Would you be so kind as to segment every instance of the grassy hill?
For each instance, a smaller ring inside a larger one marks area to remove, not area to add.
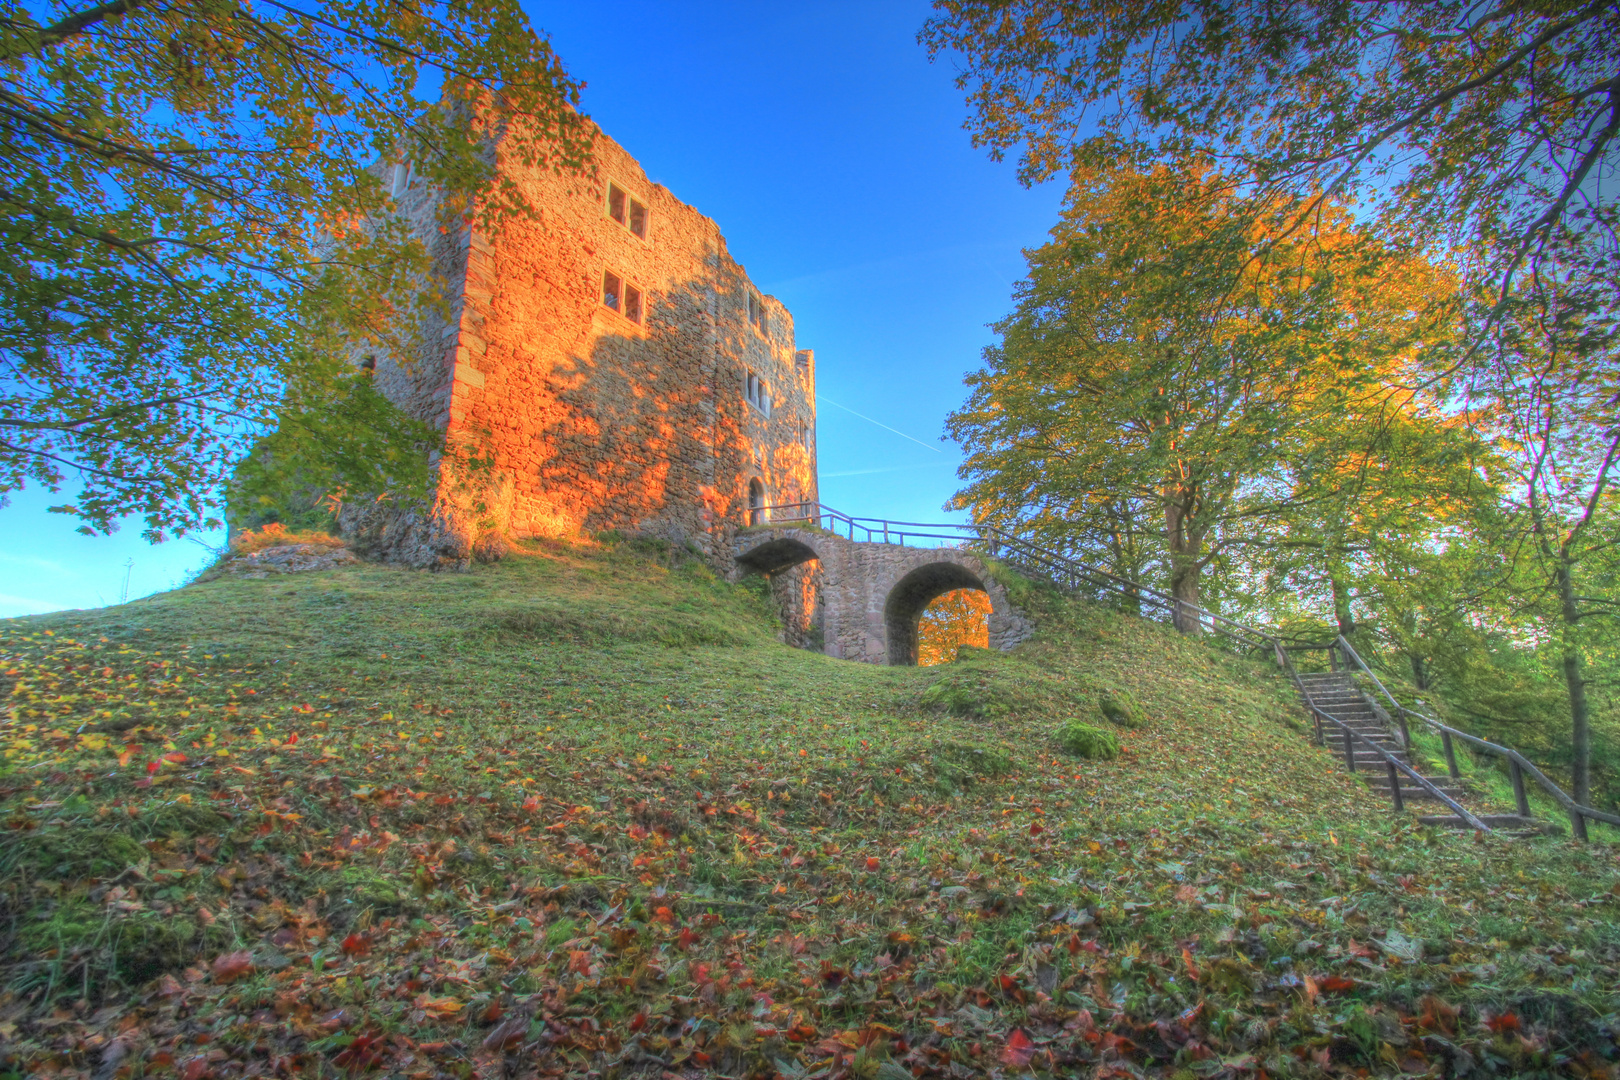
[[[1620,1026],[1620,874],[1614,846],[1453,836],[1398,817],[1308,740],[1302,715],[1273,671],[1146,623],[1012,581],[1041,634],[1013,655],[984,654],[936,669],[890,669],[834,660],[778,645],[765,591],[718,582],[702,565],[655,545],[530,546],[471,574],[434,576],[373,566],[253,579],[230,575],[122,607],[0,622],[0,665],[9,695],[0,786],[0,1076],[513,1075],[1012,1076],[1612,1075]],[[1058,732],[1076,718],[1118,736],[1117,758],[1073,757]],[[1098,712],[1104,696],[1136,714],[1131,728]]]

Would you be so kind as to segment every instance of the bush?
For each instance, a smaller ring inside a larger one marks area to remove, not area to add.
[[[1065,751],[1073,755],[1089,759],[1114,759],[1119,753],[1118,738],[1112,733],[1072,719],[1058,731],[1059,741]]]
[[[290,531],[281,523],[269,523],[259,528],[243,531],[232,538],[230,546],[233,555],[247,555],[273,547],[298,544],[310,544],[324,547],[339,548],[345,546],[343,541],[326,533],[313,531],[306,532]]]
[[[1102,694],[1099,700],[1099,708],[1104,718],[1116,725],[1125,728],[1136,728],[1141,726],[1142,722],[1140,703],[1129,691],[1115,691]]]

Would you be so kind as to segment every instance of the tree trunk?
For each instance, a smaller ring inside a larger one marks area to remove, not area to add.
[[[1329,578],[1333,605],[1338,634],[1349,640],[1356,627],[1350,608],[1350,598],[1346,587],[1337,573],[1332,573]]]
[[[1172,622],[1182,634],[1201,635],[1203,627],[1199,617],[1202,529],[1190,523],[1191,514],[1187,510],[1187,503],[1195,503],[1196,494],[1183,488],[1177,492],[1178,498],[1167,502],[1165,508],[1167,546],[1171,562],[1170,592],[1175,602]]]
[[[1572,797],[1578,803],[1590,806],[1590,706],[1587,695],[1581,654],[1575,637],[1579,614],[1573,579],[1573,569],[1566,558],[1560,558],[1557,568],[1556,578],[1564,625],[1562,665],[1571,709]]]
[[[1200,607],[1200,569],[1196,563],[1190,564],[1182,563],[1176,565],[1172,572],[1170,592],[1175,601],[1174,624],[1181,633],[1189,635],[1200,635],[1204,629],[1197,612]]]
[[[1409,655],[1414,685],[1418,690],[1430,690],[1428,665],[1422,657],[1414,653]]]

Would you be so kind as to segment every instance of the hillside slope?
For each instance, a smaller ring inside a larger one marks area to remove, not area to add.
[[[434,576],[373,566],[253,579],[232,575],[117,608],[0,622],[10,714],[2,730],[0,1073],[85,1076],[430,1075],[958,1075],[1610,1075],[1620,979],[1620,876],[1613,847],[1463,838],[1400,819],[1305,737],[1303,717],[1273,671],[1140,621],[1013,582],[1042,632],[1014,655],[983,654],[936,669],[893,669],[843,662],[778,645],[764,591],[717,582],[702,566],[651,544],[531,546],[473,574]],[[1072,717],[1117,733],[1124,748],[1112,761],[1070,757],[1056,733]],[[1116,728],[1097,712],[1101,697],[1134,705],[1140,727]]]

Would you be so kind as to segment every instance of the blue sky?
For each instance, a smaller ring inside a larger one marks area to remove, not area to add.
[[[848,513],[904,520],[945,520],[941,507],[956,488],[957,449],[940,441],[945,416],[964,399],[963,377],[992,338],[985,325],[1010,310],[1012,284],[1023,274],[1022,248],[1041,243],[1058,213],[1061,188],[1021,189],[1010,164],[996,164],[971,146],[961,124],[966,112],[948,63],[932,64],[914,38],[930,8],[913,2],[785,4],[665,3],[526,4],[532,22],[547,32],[570,71],[585,81],[584,108],[659,181],[717,222],[755,283],[784,302],[795,316],[799,347],[816,349],[819,384],[819,456],[823,501]],[[45,510],[65,497],[28,489],[0,512],[0,617],[118,602],[127,571],[131,598],[179,585],[211,556],[203,545],[185,539],[151,547],[140,539],[138,522],[105,539],[76,535],[75,522]]]

